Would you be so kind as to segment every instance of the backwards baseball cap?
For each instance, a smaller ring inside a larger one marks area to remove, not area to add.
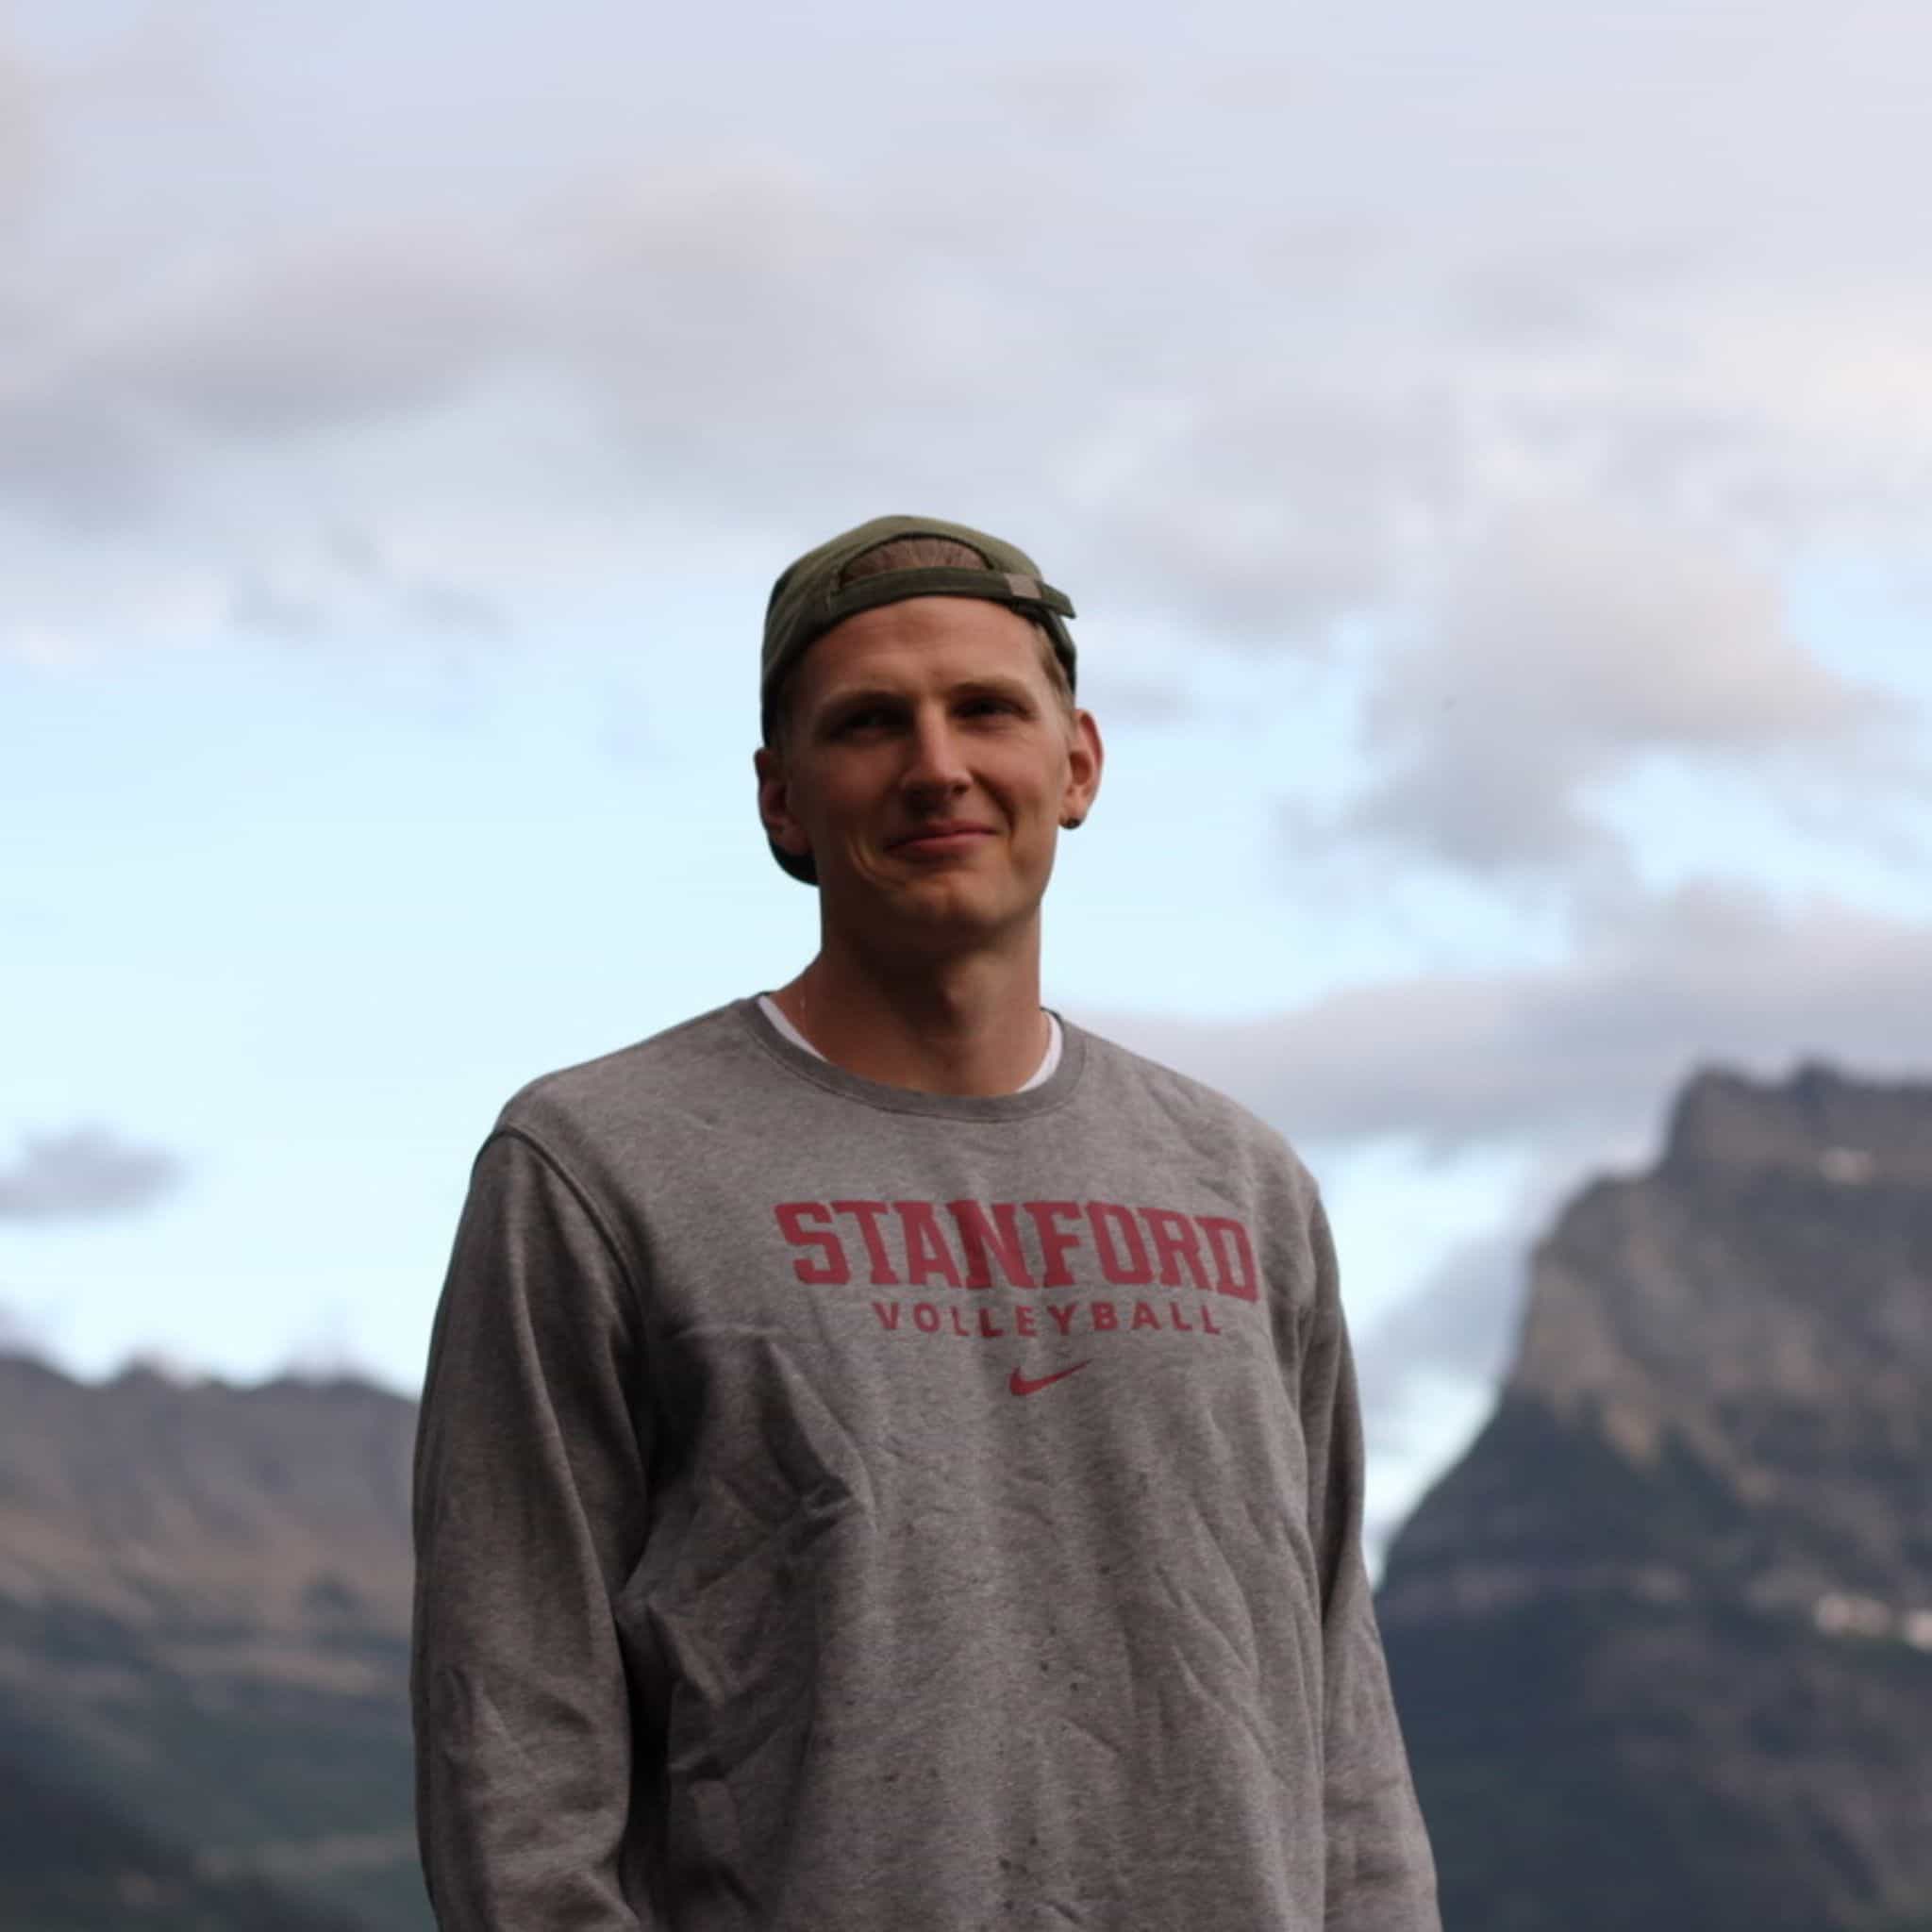
[[[867,609],[915,597],[941,595],[970,597],[1008,605],[1038,623],[1049,637],[1072,690],[1075,675],[1075,647],[1063,621],[1076,614],[1067,595],[1044,582],[1031,558],[1016,546],[964,525],[931,518],[888,516],[871,520],[806,553],[778,575],[768,602],[761,658],[761,724],[766,742],[771,741],[776,693],[813,641],[848,617]],[[858,560],[885,543],[918,538],[943,539],[970,549],[984,560],[981,566],[926,565],[852,574]],[[783,851],[774,842],[774,858],[794,878],[816,884],[813,860]]]

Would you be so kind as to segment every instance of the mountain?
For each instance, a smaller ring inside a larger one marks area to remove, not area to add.
[[[1535,1250],[1520,1350],[1492,1416],[1466,1455],[1429,1492],[1391,1546],[1379,1607],[1397,1697],[1441,1870],[1446,1932],[1905,1932],[1932,1927],[1932,1084],[1877,1085],[1810,1066],[1781,1085],[1709,1072],[1678,1097],[1662,1158],[1650,1173],[1586,1186]]]
[[[216,1876],[201,1870],[187,1852],[158,1840],[100,1800],[48,1777],[44,1770],[0,1757],[0,1906],[10,1932],[88,1932],[135,1922],[146,1932],[356,1932],[353,1920],[308,1907],[258,1879]]]
[[[276,1924],[296,1932],[424,1932],[430,1923],[415,1861],[407,1683],[410,1573],[408,1475],[415,1411],[410,1402],[351,1380],[192,1385],[142,1369],[93,1387],[20,1357],[0,1357],[0,1805],[16,1822],[0,1853],[0,1924],[44,1932],[125,1924],[225,1932]]]
[[[1537,1248],[1519,1355],[1488,1426],[1397,1535],[1387,1562],[1379,1614],[1455,1932],[1932,1932],[1932,1085],[1876,1085],[1812,1068],[1777,1086],[1710,1073],[1681,1093],[1655,1170],[1585,1187]],[[0,1356],[0,1924],[12,1932],[427,1932],[413,1845],[407,1696],[411,1403],[350,1380],[191,1385],[146,1370],[87,1386],[25,1358]]]

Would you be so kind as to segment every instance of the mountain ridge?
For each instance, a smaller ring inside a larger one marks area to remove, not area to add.
[[[1535,1247],[1518,1349],[1490,1421],[1392,1540],[1379,1601],[1390,1660],[1442,1873],[1446,1917],[1505,1932],[1541,1925],[1861,1932],[1932,1918],[1932,1083],[1860,1081],[1811,1063],[1779,1083],[1712,1070],[1679,1091],[1660,1158],[1644,1173],[1588,1182]]]
[[[1677,1091],[1656,1161],[1580,1187],[1535,1246],[1518,1348],[1488,1423],[1391,1541],[1378,1603],[1403,1720],[1439,1858],[1448,1932],[1923,1932],[1932,1922],[1932,1082],[1859,1080],[1811,1062],[1776,1083],[1710,1068]],[[407,1679],[414,1402],[357,1376],[284,1374],[247,1386],[136,1367],[90,1384],[15,1348],[0,1363],[0,1776],[35,1786],[19,1803],[100,1846],[134,1892],[71,1894],[78,1917],[28,1919],[0,1869],[0,1922],[82,1932],[143,1898],[158,1931],[250,1932],[278,1902],[288,1925],[427,1932],[413,1849]]]
[[[92,1807],[106,1842],[142,1841],[131,1871],[155,1877],[153,1899],[217,1925],[279,1900],[288,1919],[368,1932],[423,1932],[429,1923],[414,1856],[407,1676],[411,1575],[408,1485],[416,1405],[359,1378],[281,1376],[245,1387],[131,1368],[103,1383],[86,1383],[17,1350],[0,1361],[0,1756],[55,1779],[71,1818]],[[0,1922],[28,1922],[0,1872]]]

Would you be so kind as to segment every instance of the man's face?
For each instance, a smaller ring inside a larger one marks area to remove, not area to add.
[[[1017,610],[977,598],[929,595],[855,614],[814,642],[792,674],[785,743],[758,751],[759,805],[767,829],[783,848],[813,857],[827,920],[923,949],[984,941],[1032,920],[1050,874],[1060,820],[1086,814],[1098,787],[1102,754],[1097,729],[1084,711],[1071,720],[1041,662],[1040,635]]]

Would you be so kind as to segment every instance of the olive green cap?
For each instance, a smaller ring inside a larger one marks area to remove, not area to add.
[[[873,519],[803,555],[778,575],[768,602],[761,659],[761,727],[766,743],[771,741],[774,695],[814,641],[848,617],[861,611],[915,597],[940,595],[973,597],[1008,605],[1039,623],[1050,638],[1073,689],[1075,674],[1075,648],[1064,621],[1076,613],[1067,595],[1044,582],[1033,558],[1016,546],[967,526],[937,519],[895,515]],[[918,536],[944,539],[969,547],[985,559],[984,568],[939,565],[881,572],[844,581],[846,571],[861,556],[886,542]],[[814,862],[781,850],[774,841],[772,854],[783,869],[805,883],[817,883]]]

